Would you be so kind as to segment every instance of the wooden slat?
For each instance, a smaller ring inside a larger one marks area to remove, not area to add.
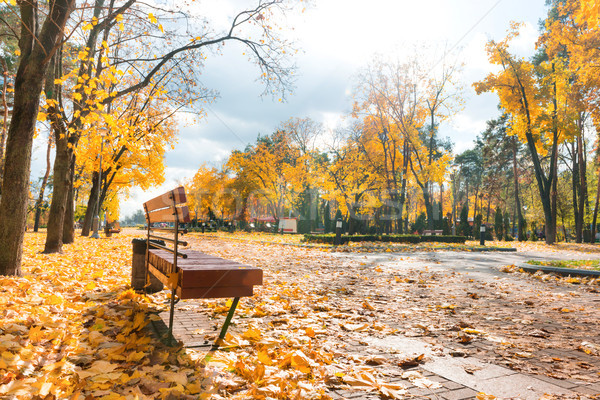
[[[227,267],[216,268],[206,267],[206,269],[190,269],[192,270],[181,269],[181,286],[185,288],[190,287],[210,287],[233,286],[243,286],[262,285],[262,270],[258,269],[246,269]]]
[[[179,298],[183,299],[206,298],[220,298],[243,297],[248,297],[253,295],[253,286],[239,286],[235,287],[226,287],[204,288],[183,288],[179,287],[176,292]]]
[[[263,273],[262,269],[250,266],[191,250],[183,250],[188,257],[185,259],[178,259],[177,264],[180,274],[180,280],[179,285],[185,288],[192,287],[201,287],[208,288],[212,287],[241,286],[261,285],[263,282]],[[173,263],[173,255],[165,250],[153,249],[149,251],[149,262],[164,274],[168,274],[174,272]]]
[[[171,223],[177,222],[182,223],[186,223],[191,221],[187,205],[184,206],[164,208],[152,211],[147,214],[147,222],[150,223],[162,222]],[[177,219],[176,216],[176,212],[177,214]]]
[[[149,235],[150,239],[154,239],[161,240],[172,243],[176,242],[175,241],[175,239],[162,236],[154,235],[151,234]],[[180,240],[177,241],[179,246],[188,246],[188,242]]]
[[[177,205],[186,203],[186,199],[185,190],[183,186],[180,187],[165,193],[144,203],[145,208],[148,212],[167,207],[173,206],[173,196],[175,199],[175,204]]]
[[[152,265],[150,264],[148,267],[150,272],[167,287],[170,289],[174,289],[170,286],[169,279],[168,275],[165,274],[161,271],[156,268]]]

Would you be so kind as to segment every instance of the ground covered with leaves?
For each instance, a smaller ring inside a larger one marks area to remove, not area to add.
[[[423,353],[395,351],[376,345],[394,337],[415,337],[459,357],[470,354],[517,370],[562,379],[575,377],[585,382],[599,382],[600,348],[597,294],[599,282],[592,280],[569,281],[544,275],[528,276],[509,266],[503,279],[468,280],[459,273],[412,265],[390,254],[388,262],[374,261],[360,254],[338,254],[327,250],[208,238],[192,238],[192,248],[264,268],[265,284],[255,289],[255,297],[242,299],[224,349],[211,354],[205,350],[163,346],[148,324],[164,306],[165,293],[144,297],[129,290],[132,236],[123,234],[97,240],[78,238],[76,244],[66,246],[62,254],[42,255],[43,234],[27,234],[22,277],[0,277],[0,398],[144,399],[159,398],[330,398],[334,392],[356,390],[378,397],[401,398],[417,387],[432,392],[440,386],[417,367],[428,359]],[[225,300],[207,300],[197,302],[220,320],[227,309]]]

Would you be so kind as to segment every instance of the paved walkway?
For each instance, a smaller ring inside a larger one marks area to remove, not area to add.
[[[572,349],[547,348],[537,351],[533,359],[545,368],[555,360],[568,361],[585,367],[586,374],[560,379],[553,378],[544,373],[530,374],[511,369],[509,359],[503,364],[496,362],[501,358],[497,352],[497,344],[493,338],[479,340],[459,345],[455,343],[432,342],[426,338],[409,337],[399,334],[378,338],[356,332],[347,339],[345,351],[356,354],[388,356],[392,354],[417,355],[424,354],[427,361],[408,370],[418,371],[429,380],[438,383],[431,388],[421,388],[410,383],[406,378],[406,369],[387,365],[377,366],[389,382],[400,382],[406,386],[412,398],[446,399],[450,400],[473,399],[481,392],[501,398],[521,399],[558,398],[600,398],[600,366],[597,362],[598,358]],[[600,255],[564,254],[432,252],[422,253],[392,254],[339,254],[344,260],[376,265],[380,268],[417,270],[424,267],[442,271],[458,271],[467,278],[479,282],[495,282],[499,279],[514,279],[517,286],[523,284],[519,276],[500,273],[496,267],[520,262],[530,259],[547,259],[600,258]],[[175,318],[174,335],[185,347],[208,351],[222,324],[223,317],[213,319],[199,301],[186,301],[178,304]],[[379,399],[379,394],[331,386],[326,394],[335,399]],[[565,327],[553,321],[548,320],[538,327],[548,333]],[[155,328],[159,334],[165,333],[169,314],[165,312],[160,315],[164,323],[154,323]],[[600,307],[600,301],[597,294],[591,294],[586,305],[596,304],[596,312]],[[235,318],[230,330],[236,333]],[[589,340],[598,343],[599,335]]]

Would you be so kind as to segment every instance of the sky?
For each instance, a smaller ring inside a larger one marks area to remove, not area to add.
[[[283,122],[292,117],[309,118],[324,124],[329,131],[342,123],[351,109],[352,101],[351,95],[358,71],[367,65],[378,54],[401,58],[416,45],[450,49],[464,64],[462,79],[465,88],[464,109],[439,128],[440,135],[449,137],[454,143],[455,154],[473,147],[473,141],[485,128],[486,121],[498,116],[497,97],[493,94],[476,95],[470,84],[482,79],[494,69],[487,61],[485,43],[491,39],[500,40],[504,37],[511,21],[524,22],[521,35],[513,44],[512,51],[525,56],[532,54],[538,34],[538,23],[546,14],[545,0],[313,0],[304,12],[290,15],[283,25],[294,28],[286,34],[300,50],[293,59],[297,67],[295,88],[283,103],[278,97],[261,97],[264,87],[255,80],[260,73],[237,46],[225,46],[223,53],[209,56],[200,79],[202,84],[219,92],[219,97],[206,108],[206,116],[196,124],[180,123],[178,144],[166,156],[166,179],[164,184],[144,192],[135,188],[128,199],[121,199],[121,218],[133,214],[146,201],[190,179],[202,164],[219,166],[234,149],[242,149],[255,142],[258,135],[269,135]],[[218,23],[225,23],[247,0],[205,0],[199,2]],[[44,143],[36,143],[31,178],[36,179],[36,168],[42,169],[44,162]]]

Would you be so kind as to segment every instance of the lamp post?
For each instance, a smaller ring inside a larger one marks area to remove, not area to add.
[[[483,224],[481,224],[480,229],[480,245],[483,246],[485,245],[485,240],[486,226]]]
[[[334,239],[334,245],[341,245],[341,236],[343,224],[343,222],[341,218],[338,218],[336,222],[336,235]]]
[[[100,136],[101,136],[101,147],[99,157],[99,166],[98,183],[98,187],[95,211],[92,224],[93,232],[91,238],[99,239],[99,232],[98,234],[99,226],[100,203],[100,199],[102,176],[102,156],[104,139],[107,134],[103,131]]]

